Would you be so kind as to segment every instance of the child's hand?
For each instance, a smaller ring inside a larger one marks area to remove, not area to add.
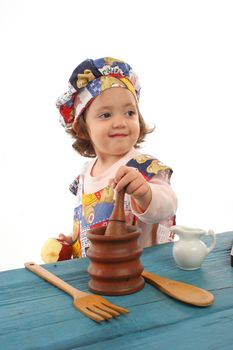
[[[67,242],[68,244],[72,244],[73,242],[73,241],[71,236],[67,236],[63,234],[59,234],[59,237],[58,238],[63,241]]]
[[[147,209],[151,201],[152,195],[150,186],[141,173],[134,168],[125,166],[121,166],[118,170],[113,180],[110,180],[110,182],[113,186],[114,189],[118,192],[125,188],[126,188],[126,193],[132,196],[137,206],[143,213]]]

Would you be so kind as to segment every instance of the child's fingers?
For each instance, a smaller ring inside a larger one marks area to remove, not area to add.
[[[138,199],[144,197],[147,192],[149,191],[150,187],[148,183],[146,182],[144,178],[137,177],[136,179],[135,179],[127,185],[126,189],[126,193],[133,196]]]
[[[114,179],[116,184],[115,189],[118,192],[122,190],[124,188],[126,188],[126,193],[134,197],[135,200],[139,202],[139,204],[140,210],[145,211],[148,206],[151,200],[151,190],[150,186],[141,173],[137,171],[134,171],[137,169],[124,166],[119,168]]]
[[[126,174],[130,173],[131,174],[137,173],[137,169],[132,167],[122,166],[117,170],[117,171],[114,178],[114,180],[117,184]]]
[[[66,243],[72,244],[72,237],[71,236],[67,236],[63,234],[59,234],[59,237],[58,238],[63,241],[68,242]]]
[[[62,240],[65,240],[66,236],[63,234],[59,234],[58,238]]]
[[[114,189],[116,187],[116,183],[114,179],[112,178],[111,178],[108,183],[108,185]]]
[[[146,190],[148,190],[148,186],[147,182],[144,178],[141,173],[137,171],[136,172],[134,168],[129,168],[128,172],[125,172],[122,178],[121,177],[115,188],[115,190],[119,192],[121,190],[126,187],[126,193],[130,194],[131,195],[139,195],[139,196],[143,195]],[[139,188],[141,188],[140,191],[139,190],[138,192]]]
[[[133,195],[135,198],[144,196],[147,191],[148,191],[148,187],[149,187],[148,183],[143,181],[142,179],[138,178],[132,182],[128,184],[126,191],[129,195]]]
[[[139,186],[140,185],[138,179],[130,174],[126,174],[116,185],[115,190],[118,192],[125,188],[126,192],[126,193],[131,194],[134,190],[134,188]]]
[[[115,175],[115,178],[114,179],[117,184],[126,174],[131,173],[136,171],[136,169],[131,167],[124,166],[120,166]]]
[[[138,179],[138,174],[134,170],[126,173],[119,179],[119,177],[115,179],[116,184],[115,189],[118,193],[120,191],[124,188],[127,187],[127,193],[129,193],[128,190],[128,185],[132,183],[133,182]]]

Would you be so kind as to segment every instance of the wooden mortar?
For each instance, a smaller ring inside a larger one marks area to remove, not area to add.
[[[90,230],[87,236],[91,243],[87,253],[90,260],[88,271],[90,277],[89,286],[90,290],[96,293],[106,295],[124,295],[133,293],[143,288],[145,282],[141,274],[143,270],[143,266],[140,260],[142,250],[139,246],[138,241],[141,231],[137,226],[126,226],[124,208],[124,190],[117,194],[114,208],[107,227],[101,227]]]

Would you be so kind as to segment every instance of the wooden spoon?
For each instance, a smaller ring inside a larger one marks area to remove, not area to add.
[[[126,235],[127,233],[127,229],[125,216],[124,207],[124,201],[125,189],[122,189],[122,190],[116,193],[116,198],[112,214],[111,213],[107,227],[106,226],[105,236],[119,236]]]
[[[171,297],[183,302],[197,306],[203,307],[211,305],[214,301],[214,297],[212,293],[198,287],[181,282],[173,280],[151,273],[143,270],[142,275],[147,282],[153,285],[163,292]]]

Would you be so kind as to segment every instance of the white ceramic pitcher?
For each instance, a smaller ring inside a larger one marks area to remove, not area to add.
[[[216,244],[216,237],[215,233],[210,229],[207,233],[205,230],[183,226],[176,225],[170,228],[171,231],[179,236],[179,241],[174,242],[173,249],[173,256],[176,263],[181,269],[188,270],[194,270],[200,268],[202,263],[204,259],[214,248]],[[211,236],[212,241],[209,247],[200,239],[203,236]]]

